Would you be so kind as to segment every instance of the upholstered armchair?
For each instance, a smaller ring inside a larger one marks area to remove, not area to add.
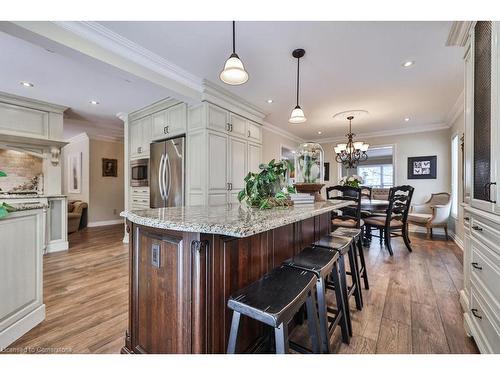
[[[433,232],[433,228],[438,227],[444,228],[446,238],[448,241],[448,231],[447,225],[451,210],[451,194],[445,192],[432,194],[430,199],[423,204],[417,205],[413,205],[411,211],[408,216],[408,223],[419,226],[426,227],[427,233],[427,238],[432,238]]]
[[[72,233],[79,230],[82,217],[84,211],[88,206],[86,202],[80,201],[73,201],[68,203],[68,233]]]

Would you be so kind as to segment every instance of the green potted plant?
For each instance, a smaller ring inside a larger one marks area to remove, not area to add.
[[[249,172],[245,179],[245,188],[238,193],[238,201],[244,202],[253,207],[257,207],[261,209],[268,209],[280,206],[291,206],[293,203],[290,198],[289,194],[295,192],[294,187],[286,185],[286,179],[287,165],[285,161],[276,162],[274,158],[267,164],[262,164],[258,167],[262,170],[258,173]]]

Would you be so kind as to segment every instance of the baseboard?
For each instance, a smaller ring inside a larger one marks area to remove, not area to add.
[[[453,240],[458,247],[463,251],[464,249],[464,245],[462,240],[456,233],[452,232],[450,232],[450,235]]]
[[[91,222],[90,222],[86,225],[89,227],[95,227],[106,226],[110,225],[123,224],[124,223],[124,219],[117,219],[113,220],[99,221]]]
[[[52,253],[56,252],[65,251],[69,249],[69,242],[67,241],[57,241],[59,242],[55,242],[47,244],[46,251],[46,253]]]
[[[25,316],[6,328],[0,332],[0,352],[6,348],[11,344],[44,320],[45,318],[45,304],[38,307]]]

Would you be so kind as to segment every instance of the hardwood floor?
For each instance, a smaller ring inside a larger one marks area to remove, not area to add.
[[[363,290],[364,304],[363,312],[352,309],[354,335],[349,346],[342,344],[338,333],[332,339],[332,345],[338,353],[477,353],[477,346],[465,335],[458,291],[463,283],[461,252],[451,240],[447,242],[438,238],[433,241],[427,240],[422,236],[411,234],[413,253],[408,252],[400,239],[393,239],[394,257],[390,257],[377,241],[373,241],[369,249],[365,249],[366,258],[370,281],[370,291]],[[71,251],[44,256],[44,295],[47,311],[47,319],[8,348],[6,352],[95,353],[118,353],[123,344],[127,321],[128,295],[128,259],[127,246],[122,244],[123,226],[118,225],[108,227],[90,228],[70,236]],[[295,338],[303,334],[302,326],[294,331]]]

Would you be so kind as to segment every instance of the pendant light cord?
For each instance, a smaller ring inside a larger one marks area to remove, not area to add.
[[[296,105],[299,106],[299,84],[300,68],[299,70],[300,62],[300,58],[297,58],[298,63],[297,64],[297,85],[296,102],[297,102]]]
[[[233,54],[235,54],[235,21],[232,21],[233,35]]]

